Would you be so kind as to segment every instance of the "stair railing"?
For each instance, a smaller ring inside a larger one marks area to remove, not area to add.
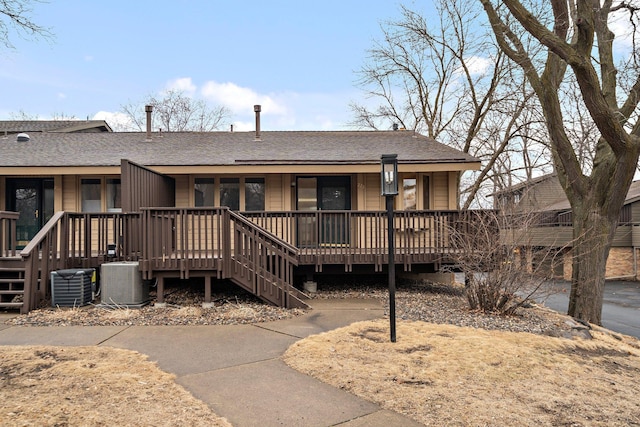
[[[234,265],[230,266],[233,277],[242,281],[252,288],[252,292],[256,295],[284,307],[291,306],[290,298],[293,291],[293,267],[298,265],[298,249],[282,240],[273,234],[239,214],[229,210],[228,215],[231,222],[233,233],[233,256],[227,259]]]
[[[17,223],[19,216],[19,212],[0,211],[0,257],[15,257],[17,253],[16,247],[17,243],[16,230],[17,232]]]
[[[59,238],[66,235],[64,228],[65,223],[63,220],[65,213],[61,211],[54,214],[51,218],[29,243],[20,253],[25,266],[24,301],[23,299],[22,313],[27,313],[37,307],[40,301],[46,297],[48,282],[48,276],[51,271],[64,267],[65,257],[61,255],[61,248],[65,246],[58,243],[64,243],[64,239]]]

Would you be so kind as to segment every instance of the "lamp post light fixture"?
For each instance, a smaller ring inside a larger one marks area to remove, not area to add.
[[[395,254],[394,221],[393,215],[394,207],[394,199],[398,192],[398,171],[397,154],[383,154],[381,157],[381,195],[385,197],[386,203],[388,230],[388,277],[389,299],[390,335],[391,342],[396,342],[396,327],[395,304],[395,262],[394,258]]]

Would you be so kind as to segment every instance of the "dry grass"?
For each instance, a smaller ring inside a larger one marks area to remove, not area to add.
[[[307,338],[293,345],[284,356],[285,361],[296,369],[428,425],[467,426],[619,426],[640,425],[640,403],[637,398],[640,393],[640,347],[637,340],[609,333],[603,330],[593,331],[594,340],[556,338],[526,333],[504,332],[418,322],[399,322],[397,332],[397,343],[389,342],[388,320],[357,323],[345,328]]]
[[[142,426],[231,426],[226,421],[213,414],[209,407],[174,382],[174,376],[162,371],[140,354],[132,351],[111,348],[87,347],[1,346],[0,351],[0,426],[109,426],[113,425]]]

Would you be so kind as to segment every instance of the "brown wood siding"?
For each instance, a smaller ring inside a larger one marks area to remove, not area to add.
[[[365,180],[365,189],[364,187],[365,195],[365,206],[362,207],[362,210],[380,210],[384,208],[383,197],[381,196],[380,179],[380,174],[364,174]]]
[[[284,191],[290,191],[290,188],[286,188],[283,184],[283,176],[281,175],[270,174],[265,176],[265,210],[270,211],[274,211],[285,210],[284,201]]]
[[[632,246],[632,227],[628,225],[622,225],[617,227],[612,243],[612,247],[628,247]]]
[[[79,206],[78,199],[78,195],[77,176],[68,176],[66,175],[62,177],[62,210],[70,212],[76,212],[80,211]]]
[[[640,202],[635,202],[630,204],[631,216],[631,222],[633,222],[640,223]]]
[[[634,225],[630,228],[632,228],[632,246],[636,247],[640,247],[640,225]]]
[[[177,207],[192,207],[195,203],[193,199],[193,187],[191,183],[192,182],[187,175],[180,175],[175,177],[175,198],[176,196],[175,205]]]
[[[523,246],[543,246],[560,247],[569,246],[573,238],[573,232],[572,227],[562,226],[556,227],[533,227],[528,230],[528,235],[524,235],[517,230],[501,230],[501,241],[508,245]]]
[[[122,208],[123,212],[134,212],[138,211],[143,207],[173,207],[176,203],[176,187],[174,179],[156,172],[152,170],[124,159],[121,161],[121,172]]]
[[[518,211],[528,211],[540,209],[560,201],[566,199],[565,193],[556,177],[553,177],[538,183],[532,187],[523,189],[523,193],[521,196],[518,206]]]
[[[445,210],[449,209],[449,186],[448,173],[434,173],[432,176],[433,184],[432,182],[433,198],[434,206],[431,208],[434,210]]]

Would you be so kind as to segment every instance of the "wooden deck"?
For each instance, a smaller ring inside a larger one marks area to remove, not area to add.
[[[367,266],[378,273],[388,264],[387,245],[387,217],[384,211],[331,211],[255,212],[239,214],[224,208],[149,208],[137,213],[57,213],[24,249],[17,251],[10,237],[15,235],[15,214],[1,212],[0,255],[20,257],[23,266],[24,290],[23,312],[28,312],[49,295],[49,272],[60,269],[98,267],[103,263],[113,261],[138,261],[143,279],[158,279],[158,302],[162,302],[165,278],[205,277],[205,300],[211,297],[212,279],[228,279],[265,300],[284,307],[305,306],[293,284],[294,272],[303,267],[319,273],[329,266],[342,268],[344,272],[352,272],[356,265]],[[438,265],[451,261],[452,248],[449,234],[469,226],[465,211],[398,211],[394,213],[395,248],[394,263],[406,272],[419,265]],[[115,254],[107,253],[110,246],[115,248]]]

